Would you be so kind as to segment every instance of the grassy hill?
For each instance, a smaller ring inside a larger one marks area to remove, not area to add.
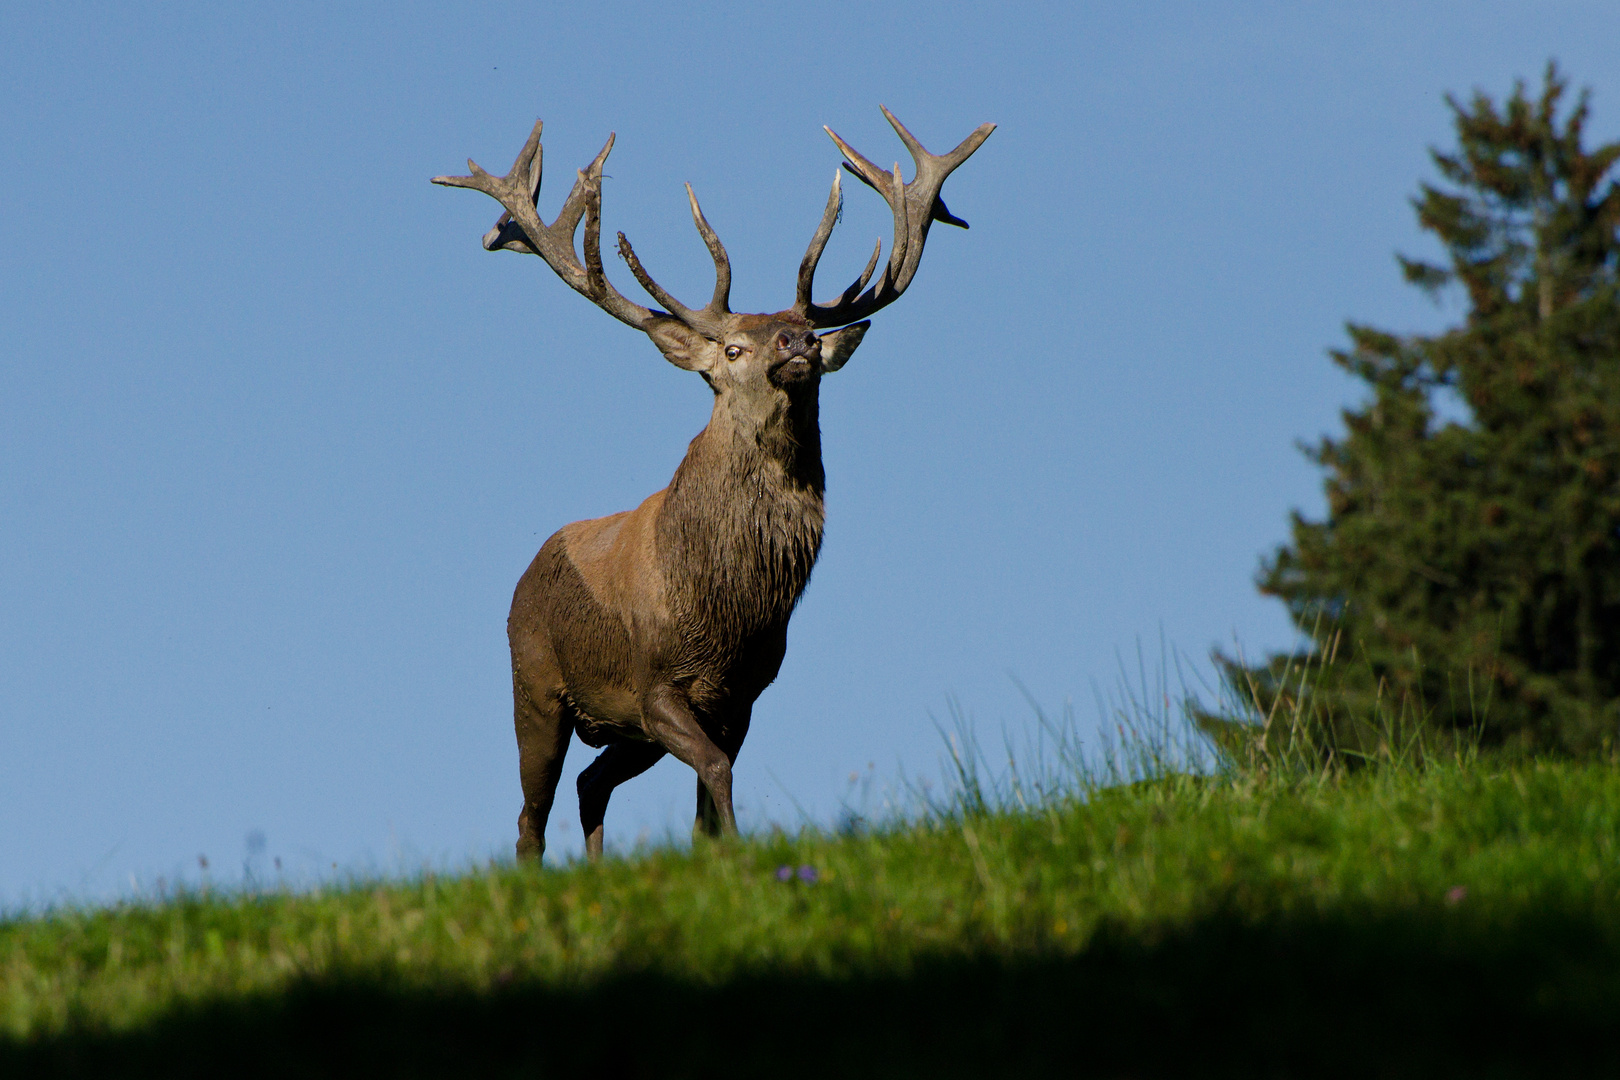
[[[539,871],[511,867],[291,895],[191,894],[160,904],[56,912],[0,923],[0,1076],[480,1075],[711,1076],[1263,1075],[1272,1076],[1613,1075],[1620,1066],[1620,851],[1620,773],[1608,765],[1530,764],[1514,767],[1390,768],[1302,779],[1164,777],[994,813],[973,803],[855,836],[771,835]]]

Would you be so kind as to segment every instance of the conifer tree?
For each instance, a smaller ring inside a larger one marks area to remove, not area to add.
[[[1620,154],[1620,142],[1584,149],[1589,93],[1564,109],[1565,79],[1549,64],[1539,98],[1528,98],[1521,82],[1501,107],[1479,91],[1466,104],[1448,96],[1457,135],[1456,151],[1431,153],[1443,182],[1423,185],[1413,203],[1421,225],[1444,245],[1444,262],[1399,259],[1407,281],[1432,293],[1461,289],[1469,309],[1463,323],[1437,336],[1403,336],[1351,324],[1348,348],[1329,355],[1371,390],[1364,404],[1343,414],[1346,432],[1305,450],[1326,472],[1327,517],[1317,522],[1293,513],[1290,540],[1262,562],[1257,585],[1285,602],[1297,627],[1316,635],[1315,672],[1303,685],[1329,743],[1364,753],[1382,736],[1375,714],[1396,712],[1437,734],[1472,727],[1487,745],[1580,754],[1612,750],[1620,733],[1620,186],[1608,175]],[[1284,676],[1307,658],[1278,656],[1253,669],[1224,658],[1227,677],[1267,710],[1302,687]],[[1447,419],[1435,406],[1443,395],[1462,405],[1463,419]]]

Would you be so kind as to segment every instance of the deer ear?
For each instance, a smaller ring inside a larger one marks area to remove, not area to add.
[[[818,336],[821,346],[821,368],[823,372],[831,372],[839,370],[847,361],[859,344],[870,325],[870,320],[864,320]]]
[[[675,319],[661,319],[645,331],[667,359],[676,366],[689,371],[702,371],[710,366],[715,343]]]

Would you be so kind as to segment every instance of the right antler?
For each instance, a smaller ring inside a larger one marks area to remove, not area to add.
[[[947,176],[976,151],[997,125],[984,123],[947,155],[931,155],[886,107],[879,107],[908,149],[916,166],[912,182],[903,184],[898,163],[887,173],[854,150],[830,128],[826,129],[848,160],[843,166],[883,196],[894,214],[894,237],[889,261],[878,281],[863,293],[880,256],[881,239],[861,276],[831,305],[818,305],[810,298],[816,266],[842,208],[840,174],[836,174],[825,212],[800,266],[794,310],[817,328],[841,326],[864,318],[902,296],[917,271],[931,223],[939,221],[967,229],[967,223],[949,213],[938,194]]]
[[[624,298],[605,277],[600,252],[601,187],[602,167],[616,139],[612,133],[601,151],[586,169],[582,169],[556,220],[548,226],[538,216],[537,203],[542,175],[543,150],[540,140],[544,123],[538,120],[508,175],[495,178],[469,159],[470,176],[437,176],[432,183],[481,191],[499,201],[506,211],[483,238],[483,247],[491,251],[503,249],[539,255],[567,284],[624,323],[645,331],[659,318],[674,317],[700,333],[713,337],[719,335],[720,317],[727,314],[731,271],[727,252],[702,214],[689,185],[687,190],[695,222],[716,265],[716,288],[710,303],[701,310],[690,309],[673,298],[646,273],[623,233],[618,233],[619,249],[638,281],[669,313],[651,310]],[[584,262],[575,253],[574,237],[582,217],[585,221]]]

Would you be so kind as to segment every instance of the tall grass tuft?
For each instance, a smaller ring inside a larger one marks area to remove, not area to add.
[[[1222,679],[1213,709],[1190,699],[1186,715],[1208,738],[1227,769],[1246,774],[1300,778],[1329,776],[1369,765],[1421,767],[1441,761],[1468,766],[1477,760],[1491,705],[1488,681],[1483,691],[1474,670],[1445,671],[1449,701],[1442,711],[1425,697],[1422,659],[1414,648],[1411,662],[1420,677],[1402,682],[1374,671],[1365,653],[1346,641],[1342,628],[1320,613],[1308,638],[1293,653],[1274,657],[1265,667],[1250,666],[1240,649],[1235,659],[1217,654]],[[1371,694],[1347,694],[1336,675],[1350,666],[1367,670]],[[1436,722],[1440,713],[1470,717],[1465,727],[1451,727]]]
[[[942,790],[903,781],[909,803],[923,816],[952,821],[1002,813],[1029,813],[1067,802],[1092,800],[1101,791],[1176,778],[1247,783],[1323,784],[1371,767],[1402,772],[1444,763],[1466,769],[1476,766],[1491,699],[1470,671],[1447,675],[1454,696],[1466,695],[1472,725],[1465,729],[1441,728],[1420,687],[1381,682],[1371,697],[1348,700],[1331,680],[1335,665],[1363,662],[1350,656],[1342,631],[1321,617],[1302,646],[1262,672],[1248,666],[1240,651],[1235,661],[1216,655],[1221,677],[1213,689],[1201,681],[1194,690],[1185,661],[1161,642],[1159,662],[1151,668],[1139,642],[1133,671],[1123,663],[1112,692],[1095,692],[1097,724],[1088,741],[1072,700],[1053,713],[1019,682],[1034,722],[1016,733],[1003,726],[999,754],[986,748],[971,717],[954,698],[947,703],[947,721],[934,723],[944,746]]]
[[[950,819],[1005,813],[1030,813],[1068,802],[1085,802],[1103,790],[1178,777],[1210,777],[1231,770],[1215,739],[1195,722],[1196,698],[1189,690],[1185,664],[1162,645],[1159,665],[1151,672],[1139,643],[1134,673],[1121,664],[1121,674],[1112,692],[1095,691],[1098,725],[1088,742],[1073,701],[1065,701],[1055,713],[1042,704],[1022,683],[1017,683],[1035,722],[1016,733],[1002,728],[1000,753],[993,757],[980,740],[975,722],[954,698],[947,705],[948,723],[934,723],[946,750],[942,765],[946,781],[942,795],[915,783],[906,785],[912,802],[927,815]]]

